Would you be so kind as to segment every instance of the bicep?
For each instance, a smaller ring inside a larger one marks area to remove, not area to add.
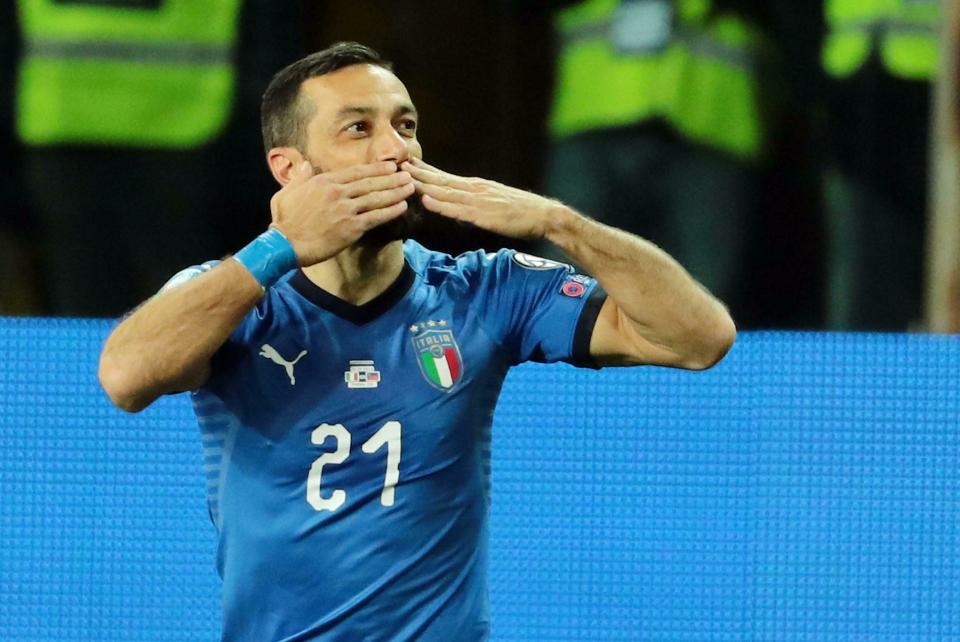
[[[685,368],[682,357],[675,352],[644,337],[609,296],[603,304],[597,317],[590,340],[590,355],[596,366],[621,366],[654,365]]]

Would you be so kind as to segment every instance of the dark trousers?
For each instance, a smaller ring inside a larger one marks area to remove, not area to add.
[[[832,160],[824,176],[824,198],[829,245],[828,278],[828,324],[831,329],[903,331],[922,320],[923,276],[925,250],[929,144],[930,82],[897,79],[889,75],[878,60],[873,59],[852,78],[829,83],[827,152]]]
[[[926,231],[923,184],[917,185],[917,201],[912,204],[903,203],[879,186],[871,184],[833,168],[824,175],[824,183],[828,238],[828,327],[835,330],[904,331],[922,320],[923,275]]]

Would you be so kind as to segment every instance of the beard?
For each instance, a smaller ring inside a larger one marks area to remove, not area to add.
[[[406,199],[407,207],[404,213],[397,217],[365,232],[359,240],[358,244],[369,247],[375,247],[382,246],[394,241],[410,238],[423,227],[424,219],[428,217],[431,213],[423,206],[420,195],[414,194]]]

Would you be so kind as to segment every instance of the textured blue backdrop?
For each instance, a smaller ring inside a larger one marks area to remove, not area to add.
[[[726,361],[705,374],[651,368],[578,371],[567,366],[525,366],[510,373],[494,427],[491,593],[495,641],[682,640],[891,641],[960,640],[960,338],[922,336],[743,333]],[[0,319],[0,641],[204,641],[218,638],[219,583],[213,567],[213,530],[206,516],[200,440],[186,397],[167,398],[140,415],[128,416],[110,407],[95,379],[97,353],[110,325],[104,321]]]

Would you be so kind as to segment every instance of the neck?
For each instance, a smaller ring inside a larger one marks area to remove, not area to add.
[[[382,246],[353,245],[328,260],[302,269],[309,280],[322,289],[345,301],[354,305],[361,305],[375,298],[389,287],[400,274],[404,261],[402,241],[393,241]]]

